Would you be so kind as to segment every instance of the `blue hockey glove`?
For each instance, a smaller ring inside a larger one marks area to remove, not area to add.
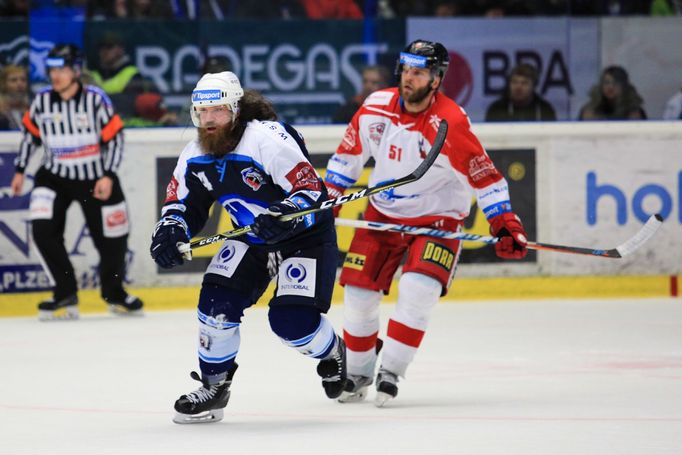
[[[300,210],[296,204],[286,199],[272,205],[267,209],[270,213],[258,215],[255,220],[252,226],[252,232],[258,237],[268,244],[274,244],[282,241],[296,234],[305,227],[301,217],[286,221],[279,220],[278,216],[288,214]]]
[[[182,218],[173,215],[162,218],[156,225],[152,237],[152,243],[150,248],[150,252],[153,259],[160,267],[168,269],[184,263],[183,259],[183,255],[178,249],[177,243],[185,243],[189,241],[188,228],[185,222]]]

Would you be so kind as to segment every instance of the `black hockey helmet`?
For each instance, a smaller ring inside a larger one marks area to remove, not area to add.
[[[449,55],[447,50],[441,43],[418,39],[406,46],[400,54],[396,66],[395,74],[399,80],[404,64],[415,67],[430,68],[434,74],[438,74],[443,80],[449,64]]]
[[[83,56],[81,50],[76,45],[60,43],[61,44],[56,44],[48,54],[45,62],[48,69],[53,68],[70,67],[79,73],[82,68],[83,62]]]

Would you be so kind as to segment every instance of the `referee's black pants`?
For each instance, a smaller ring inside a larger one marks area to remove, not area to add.
[[[125,200],[118,178],[113,176],[112,194],[106,202],[93,198],[94,180],[78,181],[59,177],[42,168],[36,173],[31,205],[33,239],[42,258],[43,266],[47,268],[54,282],[54,300],[60,300],[77,292],[77,283],[73,266],[70,261],[64,242],[64,235],[67,210],[73,201],[80,203],[89,232],[100,257],[99,273],[101,284],[101,296],[108,301],[123,301],[127,294],[123,288],[128,232],[127,212],[111,212],[112,206],[121,205]],[[125,230],[115,224],[125,220]],[[104,223],[108,223],[105,229]]]

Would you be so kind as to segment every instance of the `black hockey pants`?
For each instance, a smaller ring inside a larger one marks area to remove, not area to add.
[[[55,300],[59,300],[77,292],[77,283],[73,267],[69,259],[64,240],[67,210],[73,201],[77,201],[80,205],[91,236],[100,257],[99,271],[101,283],[101,295],[105,300],[122,301],[127,296],[122,284],[125,273],[125,257],[127,249],[128,227],[127,211],[125,210],[124,197],[118,178],[113,176],[112,195],[107,201],[100,201],[92,196],[95,180],[80,181],[61,178],[42,168],[36,173],[31,205],[33,238],[44,263],[55,283],[54,294]],[[48,200],[35,203],[38,210],[34,210],[34,199],[42,198]]]

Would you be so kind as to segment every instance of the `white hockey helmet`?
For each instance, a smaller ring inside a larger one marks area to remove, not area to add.
[[[210,73],[203,75],[192,92],[191,100],[192,98],[191,115],[193,123],[196,127],[201,127],[201,123],[196,111],[196,108],[204,106],[212,106],[227,105],[235,116],[238,112],[238,104],[244,93],[239,80],[235,74],[228,71],[217,73]]]

